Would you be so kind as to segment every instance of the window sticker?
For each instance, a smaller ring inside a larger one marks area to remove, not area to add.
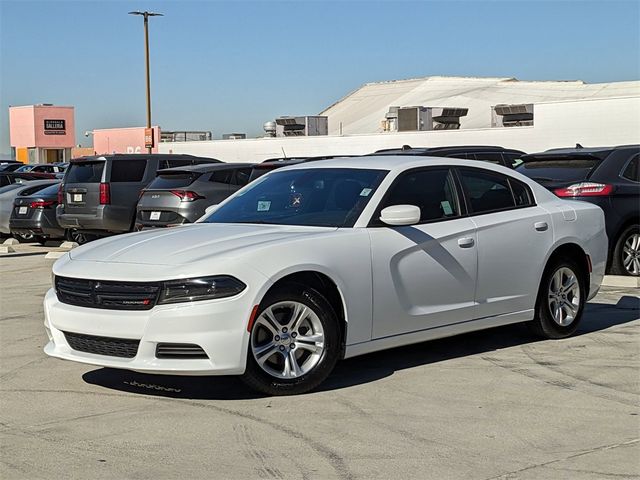
[[[258,211],[269,211],[270,209],[271,201],[258,201],[257,210]]]
[[[363,188],[361,192],[360,191],[360,196],[365,197],[367,197],[372,191],[372,189],[370,188]]]
[[[449,202],[450,201],[442,201],[441,203],[441,207],[445,215],[451,215],[453,214],[453,210]]]
[[[289,202],[289,207],[292,208],[300,208],[302,205],[303,195],[300,193],[293,193],[290,195]]]

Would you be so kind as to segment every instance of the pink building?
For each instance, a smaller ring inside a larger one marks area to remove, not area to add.
[[[10,143],[16,159],[25,163],[49,163],[67,161],[71,158],[71,150],[75,145],[75,132],[74,107],[68,106],[54,106],[50,104],[9,107]]]
[[[145,127],[133,127],[131,128],[98,129],[93,131],[93,143],[95,153],[99,155],[103,154],[124,153],[148,153],[145,144]],[[158,153],[158,143],[160,139],[160,127],[153,127],[154,145],[152,149],[152,153]]]

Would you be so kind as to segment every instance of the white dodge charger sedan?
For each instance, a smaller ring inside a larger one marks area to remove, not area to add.
[[[246,186],[193,225],[110,237],[79,247],[57,261],[53,268],[54,284],[44,300],[45,324],[50,340],[44,351],[51,356],[95,365],[158,374],[201,375],[240,375],[249,386],[272,395],[300,393],[315,388],[329,375],[338,360],[388,348],[516,322],[527,322],[537,334],[547,338],[563,338],[575,332],[586,301],[596,294],[604,274],[607,244],[602,209],[591,204],[559,199],[530,179],[503,167],[471,161],[409,156],[373,156],[304,163],[275,171]]]

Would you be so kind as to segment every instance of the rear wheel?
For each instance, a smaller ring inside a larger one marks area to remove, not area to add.
[[[35,241],[34,238],[33,234],[19,234],[15,233],[17,234],[13,234],[13,237],[17,239],[19,243],[31,243]]]
[[[71,229],[66,232],[66,239],[69,241],[75,242],[81,245],[89,242],[95,240],[97,236],[89,234],[84,233],[77,230]]]
[[[332,371],[338,359],[340,348],[340,331],[336,314],[327,300],[320,292],[299,284],[291,283],[266,296],[261,305],[251,330],[246,371],[241,378],[249,387],[270,395],[286,395],[304,393],[318,386]]]
[[[632,225],[623,231],[617,241],[612,256],[611,273],[621,275],[640,276],[640,225]]]
[[[576,331],[583,312],[586,295],[586,287],[584,277],[580,268],[577,263],[569,259],[552,260],[545,270],[536,303],[536,317],[528,324],[534,333],[544,338],[555,339],[568,337]]]
[[[33,241],[42,245],[44,245],[48,239],[46,237],[38,235],[34,235],[33,237]]]

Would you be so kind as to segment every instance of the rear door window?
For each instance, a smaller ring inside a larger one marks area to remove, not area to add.
[[[235,171],[235,175],[233,179],[233,184],[240,186],[246,185],[249,181],[251,174],[252,168],[240,168]]]
[[[102,175],[105,163],[104,161],[97,161],[95,162],[84,162],[72,163],[69,168],[65,178],[65,183],[100,183],[102,179]]]
[[[147,189],[170,189],[186,187],[194,182],[200,175],[199,173],[187,172],[182,173],[160,174],[154,179]]]
[[[229,184],[233,183],[232,182],[234,170],[228,169],[223,170],[215,171],[211,174],[210,181],[218,183]]]
[[[140,182],[143,178],[147,162],[143,159],[135,159],[133,160],[120,160],[112,162],[111,169],[110,182]]]
[[[508,179],[506,176],[491,172],[465,168],[460,170],[460,177],[468,202],[468,207],[471,212],[477,214],[514,208],[516,204],[512,194]]]

